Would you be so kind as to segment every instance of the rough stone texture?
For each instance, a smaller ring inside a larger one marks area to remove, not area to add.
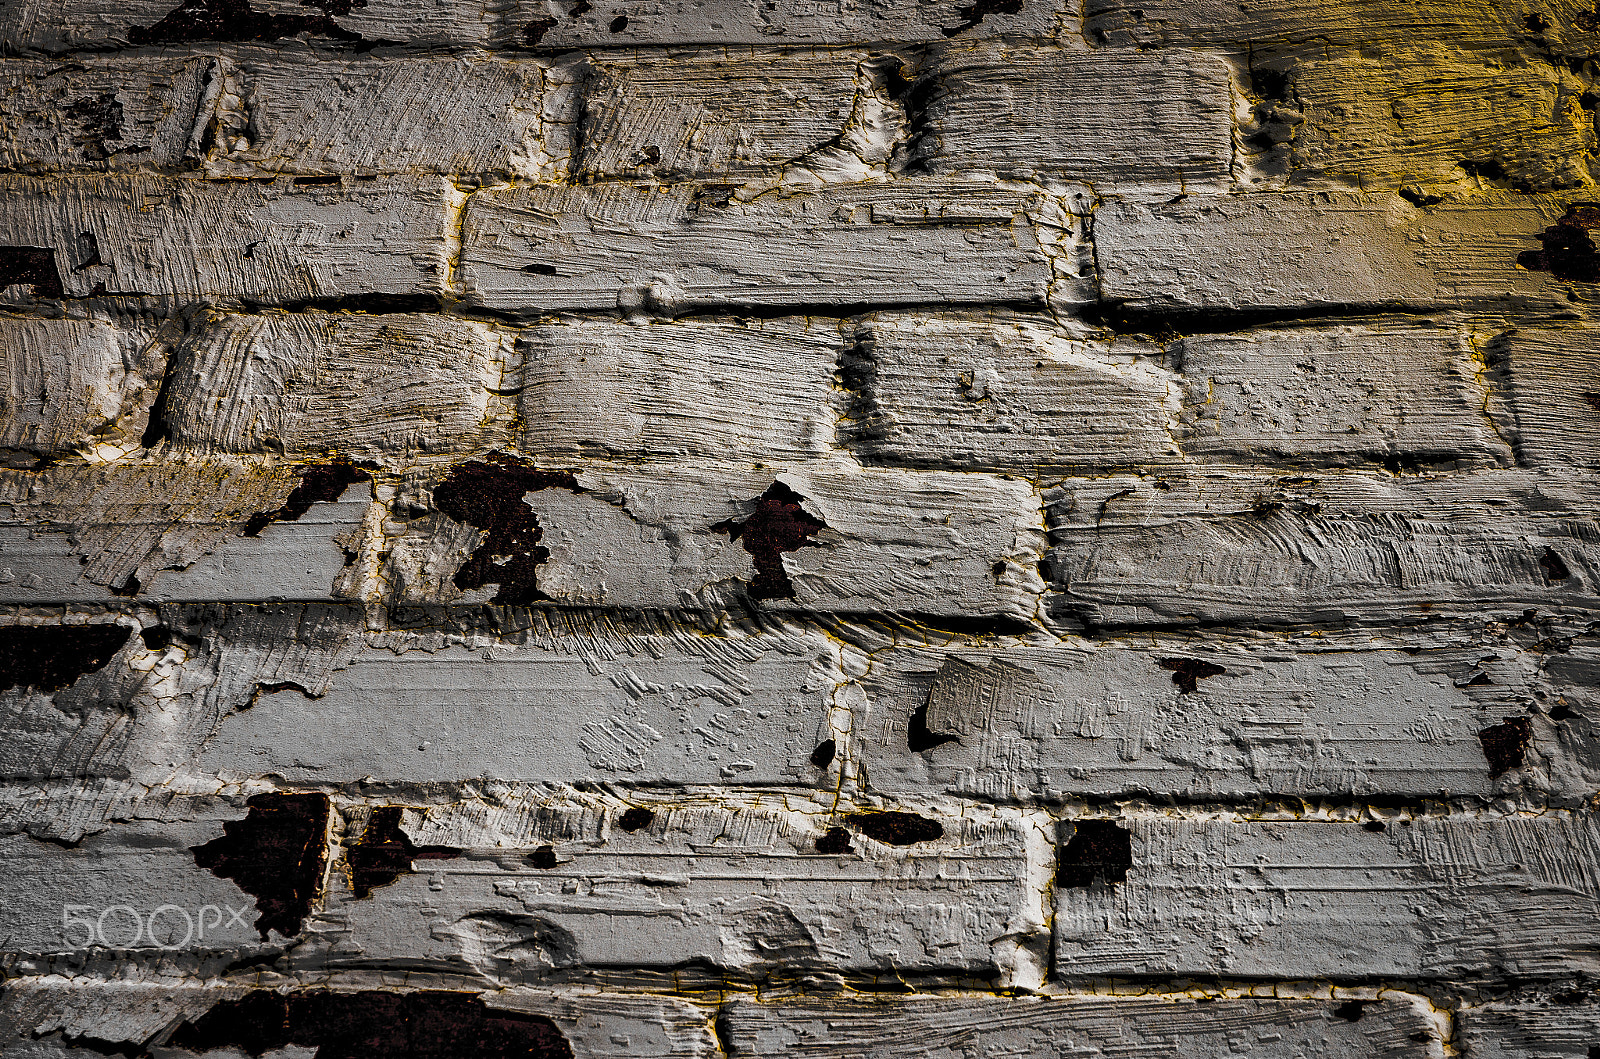
[[[805,1056],[1596,1059],[1600,781],[1600,241],[1596,168],[1600,15],[1587,0],[853,0],[0,0],[0,1059],[534,1059]]]

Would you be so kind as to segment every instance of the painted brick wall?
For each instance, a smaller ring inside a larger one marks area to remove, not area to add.
[[[0,14],[0,1048],[2,1059],[587,1059],[633,1057],[1596,1059],[1600,1046],[1600,356],[1596,114],[1600,11],[1570,0],[728,0],[4,0]]]

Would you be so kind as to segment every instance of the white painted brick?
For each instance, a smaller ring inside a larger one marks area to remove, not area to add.
[[[1509,8],[1490,3],[1429,0],[1419,4],[1375,5],[1357,0],[1271,0],[1242,8],[1229,0],[1136,0],[1087,0],[1084,6],[1084,35],[1091,43],[1144,46],[1161,45],[1229,44],[1294,45],[1319,54],[1326,45],[1408,44],[1431,38],[1464,48],[1503,48],[1509,40],[1531,43],[1540,38],[1523,21],[1523,7]],[[1593,35],[1572,26],[1571,18],[1583,8],[1574,0],[1556,0],[1536,5],[1539,13],[1553,16],[1547,41],[1568,39],[1580,49]]]
[[[1500,388],[1498,417],[1521,462],[1556,470],[1566,465],[1589,469],[1600,467],[1600,349],[1600,339],[1591,331],[1574,327],[1563,329],[1528,327],[1481,339],[1484,355]]]
[[[851,738],[870,789],[899,797],[936,793],[1000,799],[1148,796],[1196,801],[1220,801],[1277,795],[1302,798],[1489,797],[1497,791],[1559,788],[1567,798],[1581,798],[1588,784],[1584,770],[1600,764],[1590,749],[1572,746],[1546,717],[1525,718],[1528,745],[1495,764],[1487,760],[1482,731],[1526,715],[1526,703],[1550,698],[1538,651],[1518,651],[1498,638],[1411,635],[1379,649],[1372,633],[1343,637],[1213,635],[1200,639],[1157,638],[1136,645],[1118,642],[1061,646],[903,647],[875,652]]]
[[[125,327],[100,319],[31,319],[0,316],[0,450],[9,450],[7,463],[28,465],[30,456],[49,456],[110,446],[118,455],[126,448],[136,446],[147,425],[149,403],[153,401],[165,362],[165,351],[149,328]]]
[[[1181,341],[1181,363],[1185,394],[1183,451],[1193,457],[1230,457],[1244,461],[1275,457],[1350,462],[1383,460],[1465,466],[1513,462],[1509,448],[1496,435],[1485,410],[1487,395],[1478,377],[1482,369],[1466,332],[1447,328],[1347,326],[1188,336]]]
[[[556,469],[573,468],[582,494],[558,485],[526,493],[522,501],[538,521],[549,556],[536,567],[537,592],[564,603],[652,608],[691,605],[760,576],[753,556],[727,527],[764,510],[760,499],[776,486],[801,496],[804,515],[826,525],[797,548],[776,556],[793,595],[768,595],[762,605],[775,611],[872,612],[1033,617],[1042,583],[1034,571],[1044,540],[1038,496],[1027,482],[1003,476],[858,468],[837,464],[802,464],[781,472],[728,463],[677,462],[648,464],[554,463]],[[534,600],[497,582],[457,588],[454,577],[480,544],[479,532],[425,506],[399,529],[384,576],[398,601],[410,603],[513,602]],[[463,462],[431,473],[432,489],[471,461]]]
[[[406,58],[336,61],[310,54],[300,59],[244,57],[229,67],[225,96],[217,107],[215,143],[205,160],[209,176],[266,173],[357,175],[437,173],[449,175],[507,175],[523,179],[547,178],[564,169],[567,131],[546,124],[546,77],[540,64],[471,58]]]
[[[1067,212],[1081,201],[1075,193],[1055,198],[1032,186],[908,180],[826,186],[816,191],[772,192],[749,203],[730,198],[735,189],[714,186],[657,188],[623,184],[490,190],[473,195],[466,208],[461,271],[468,304],[508,312],[562,309],[641,310],[663,314],[706,308],[756,308],[994,302],[1081,304],[1090,298],[1080,219]]]
[[[1596,148],[1592,116],[1576,102],[1585,87],[1546,59],[1463,53],[1456,40],[1371,52],[1363,48],[1328,50],[1286,62],[1288,106],[1301,114],[1288,155],[1292,174],[1376,190],[1411,184],[1473,187],[1477,172],[1521,191],[1561,189],[1588,184],[1591,178],[1585,159]]]
[[[763,52],[731,61],[725,49],[711,53],[655,54],[600,62],[586,87],[579,172],[585,177],[624,176],[649,179],[745,179],[794,165],[806,165],[806,157],[853,131],[859,139],[870,135],[866,128],[851,129],[871,120],[864,109],[873,93],[874,77],[863,52]],[[883,112],[895,111],[898,105],[884,99],[876,109]],[[897,113],[887,119],[896,128]],[[888,152],[880,151],[880,165]]]
[[[72,64],[12,59],[0,71],[0,164],[10,170],[31,171],[149,167],[174,169],[194,159],[209,115],[206,92],[217,75],[217,63],[202,58],[110,61],[94,59]]]
[[[0,951],[15,956],[86,952],[94,947],[156,954],[163,951],[231,950],[249,952],[282,945],[282,936],[263,943],[254,925],[258,915],[254,898],[229,879],[216,876],[197,865],[190,848],[223,836],[222,820],[235,817],[223,806],[223,815],[133,823],[112,828],[69,848],[20,835],[0,838],[0,852],[7,864],[7,901],[0,908]],[[151,914],[167,906],[177,906],[195,923],[205,905],[221,911],[219,915],[207,911],[205,936],[185,939],[185,915],[168,908],[151,921]],[[94,929],[72,921],[87,919]]]
[[[226,11],[216,19],[182,17],[183,5],[169,0],[24,0],[8,8],[0,22],[0,40],[20,51],[62,52],[77,49],[96,50],[129,46],[198,44],[201,48],[212,42],[251,41],[292,43],[300,35],[324,45],[353,47],[384,42],[423,46],[484,45],[493,37],[498,19],[480,3],[463,0],[439,0],[426,6],[379,0],[363,5],[352,4],[338,16],[293,0],[254,0],[241,12]],[[337,10],[344,5],[330,2],[327,10]]]
[[[810,762],[811,754],[830,734],[828,709],[838,680],[838,650],[824,635],[799,627],[776,626],[768,631],[710,637],[693,627],[555,618],[539,633],[502,639],[486,635],[435,638],[426,630],[362,638],[359,613],[350,613],[342,635],[323,641],[328,674],[311,701],[297,686],[271,691],[271,674],[240,683],[216,705],[227,712],[213,733],[199,732],[194,745],[174,748],[203,773],[242,777],[271,774],[293,783],[352,783],[366,777],[398,784],[457,782],[490,778],[565,783],[811,785],[829,776]]]
[[[440,178],[406,178],[359,183],[349,188],[235,181],[213,182],[181,178],[87,176],[43,178],[0,177],[0,225],[13,245],[51,248],[64,293],[75,298],[99,291],[200,299],[233,298],[268,304],[359,294],[435,295],[444,284],[447,186]]]
[[[1065,481],[1052,508],[1053,580],[1062,593],[1051,605],[1099,627],[1220,621],[1270,625],[1307,622],[1421,622],[1453,613],[1512,620],[1526,609],[1593,608],[1599,583],[1589,555],[1597,533],[1587,488],[1506,471],[1454,476],[1391,476],[1329,472],[1317,476],[1219,473]]]
[[[810,318],[799,320],[630,324],[595,319],[543,325],[522,332],[517,346],[520,356],[520,447],[542,457],[571,458],[590,455],[795,460],[827,456],[834,449],[835,373],[843,345],[838,321]]]
[[[1124,881],[1057,888],[1055,969],[1065,976],[1201,974],[1237,977],[1338,978],[1356,972],[1371,977],[1451,978],[1517,977],[1593,972],[1600,834],[1590,814],[1557,814],[1532,818],[1473,816],[1393,821],[1381,832],[1350,822],[1131,821],[1132,864]]]
[[[1461,1054],[1470,1059],[1584,1059],[1600,1035],[1600,1011],[1592,1003],[1593,997],[1575,990],[1574,994],[1538,1001],[1512,1001],[1465,1007],[1456,1014]]]
[[[1198,52],[1097,51],[1084,53],[1034,46],[988,45],[978,48],[951,48],[923,69],[931,96],[918,118],[922,133],[913,152],[914,162],[935,173],[986,171],[1023,179],[1062,178],[1085,181],[1100,189],[1144,185],[1190,188],[1212,186],[1228,178],[1233,157],[1230,68],[1218,57]]]
[[[59,976],[10,980],[0,1004],[0,1019],[9,1039],[0,1054],[19,1057],[27,1045],[55,1046],[48,1054],[74,1055],[109,1045],[150,1046],[154,1054],[227,1055],[229,1048],[196,1053],[159,1044],[185,1023],[195,1023],[214,1010],[225,1017],[231,1004],[259,1002],[258,991],[237,983],[119,982],[86,983]],[[716,1054],[716,1042],[702,1012],[684,1000],[643,995],[556,992],[523,987],[485,992],[460,990],[460,983],[440,981],[434,984],[452,992],[478,997],[490,1013],[520,1013],[546,1017],[557,1027],[578,1059],[609,1059],[632,1056],[666,1059],[709,1059]],[[405,989],[383,980],[362,982],[356,975],[329,991],[273,990],[284,996],[370,995],[376,985],[389,997],[432,991],[422,976],[413,976]],[[294,1029],[314,1035],[315,1026],[298,1026]],[[447,1037],[453,1026],[437,1027]],[[419,1037],[433,1027],[419,1026]]]
[[[176,355],[162,414],[175,445],[183,450],[311,457],[332,450],[353,458],[400,457],[410,453],[468,450],[482,444],[491,391],[500,388],[502,364],[510,352],[511,336],[483,324],[419,314],[381,315],[318,313],[242,315],[216,313],[192,335]]]
[[[738,999],[726,1009],[727,1030],[739,1055],[809,1057],[869,1055],[883,1059],[963,1059],[972,1055],[1002,1055],[1033,1059],[1056,1059],[1064,1046],[1090,1054],[1132,1053],[1165,1059],[1246,1054],[1263,1059],[1293,1059],[1312,1054],[1330,1059],[1362,1059],[1377,1055],[1416,1059],[1443,1055],[1437,1032],[1425,1015],[1401,996],[1390,994],[1383,1000],[1361,1004],[1357,1020],[1337,1015],[1338,1001],[1167,997],[978,998],[960,997],[895,999],[870,1002],[832,999],[759,1003]]]
[[[506,17],[505,43],[546,49],[703,44],[835,45],[869,42],[905,43],[999,36],[1059,37],[1070,44],[1077,32],[1079,5],[1075,0],[1048,0],[1020,5],[1017,10],[986,12],[967,0],[931,0],[913,5],[862,3],[857,0],[818,3],[808,0],[660,0],[647,4],[605,0],[584,7],[565,0],[518,0]]]
[[[1562,214],[1565,205],[1530,195],[1417,209],[1400,197],[1333,192],[1191,196],[1164,203],[1109,201],[1094,211],[1094,241],[1103,298],[1135,308],[1152,310],[1309,309],[1321,306],[1378,306],[1421,309],[1491,305],[1510,307],[1566,305],[1565,285],[1547,274],[1518,267],[1518,255],[1536,246],[1539,234]]]
[[[614,817],[574,810],[541,818],[493,837],[493,845],[463,848],[456,858],[414,862],[413,871],[361,898],[333,891],[301,958],[313,960],[321,949],[348,959],[379,962],[410,956],[499,983],[570,967],[668,968],[704,964],[742,974],[807,971],[868,972],[889,962],[902,973],[951,971],[997,975],[1009,959],[1008,935],[1041,929],[1040,899],[1029,883],[1032,840],[1018,819],[994,812],[942,820],[942,835],[906,845],[888,845],[847,826],[850,853],[818,853],[815,845],[841,818],[766,804],[739,806],[690,800],[656,808],[652,823],[633,833],[621,831]],[[404,827],[415,845],[431,844],[430,828],[446,831],[451,808],[429,810],[425,827],[410,813]],[[548,845],[556,864],[541,869],[533,853]]]
[[[1027,472],[1092,467],[1124,467],[1175,458],[1181,380],[1165,367],[1160,346],[1143,340],[1084,337],[1057,325],[1048,318],[992,314],[876,314],[859,321],[844,380],[856,393],[844,434],[852,450],[866,461],[921,466]]]
[[[299,520],[274,521],[253,538],[241,538],[252,514],[279,511],[301,481],[290,466],[265,466],[258,463],[165,461],[91,466],[63,464],[43,472],[5,472],[0,481],[0,603],[103,602],[119,594],[179,601],[329,599],[346,568],[345,547],[353,548],[370,502],[370,486],[358,485],[333,503],[314,504]]]

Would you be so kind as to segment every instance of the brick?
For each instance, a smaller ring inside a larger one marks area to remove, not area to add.
[[[1185,397],[1181,446],[1187,456],[1257,462],[1278,458],[1335,462],[1380,462],[1461,467],[1512,463],[1511,453],[1484,412],[1487,395],[1478,378],[1481,367],[1467,333],[1456,329],[1403,327],[1390,325],[1283,329],[1185,337],[1180,344]]]
[[[206,700],[228,716],[177,750],[203,773],[245,777],[272,774],[292,783],[353,783],[367,776],[391,784],[456,783],[487,777],[557,783],[813,785],[830,775],[809,761],[816,747],[831,736],[829,704],[838,680],[838,651],[823,634],[794,625],[712,637],[674,622],[546,615],[530,629],[497,635],[465,629],[443,635],[427,627],[363,636],[360,611],[345,612],[322,636],[307,680],[285,671],[257,672],[252,653],[274,650],[271,626],[233,629],[227,665],[242,669],[238,677],[219,678]],[[197,678],[221,661],[215,649],[193,665]]]
[[[228,452],[303,457],[336,451],[352,458],[399,458],[414,453],[463,451],[483,444],[491,392],[500,389],[502,366],[511,351],[512,335],[482,324],[423,314],[368,315],[315,313],[248,315],[215,313],[189,337],[174,358],[161,415],[176,448],[202,453]]]
[[[896,139],[903,136],[901,106],[888,96],[884,73],[859,52],[758,52],[731,61],[724,49],[713,53],[655,54],[600,62],[586,87],[578,171],[585,177],[627,176],[636,178],[742,180],[791,168],[822,167],[828,177],[847,164],[861,177],[875,163],[881,172]]]
[[[1551,62],[1497,52],[1485,54],[1462,53],[1455,41],[1367,53],[1363,48],[1348,48],[1263,63],[1281,67],[1287,82],[1281,93],[1287,106],[1300,113],[1288,151],[1289,171],[1296,177],[1379,190],[1410,184],[1449,186],[1478,177],[1493,182],[1506,181],[1519,192],[1583,187],[1592,180],[1585,160],[1595,149],[1594,122],[1579,100],[1586,86]]]
[[[324,600],[334,596],[347,571],[346,550],[355,551],[372,495],[368,484],[340,492],[336,501],[314,502],[296,519],[280,513],[304,481],[299,468],[238,462],[165,461],[95,465],[64,464],[42,472],[5,472],[0,481],[0,603],[34,604],[108,601],[118,596],[181,601],[296,599]],[[255,537],[244,537],[254,515],[268,518]]]
[[[1062,594],[1052,598],[1053,612],[1098,627],[1230,622],[1270,625],[1357,620],[1379,624],[1422,622],[1457,613],[1512,621],[1528,609],[1592,608],[1596,582],[1587,557],[1597,532],[1586,493],[1512,473],[1409,477],[1330,473],[1315,476],[1217,473],[1211,475],[1069,480],[1051,506],[1053,582]]]
[[[1136,309],[1159,311],[1238,309],[1297,310],[1328,306],[1426,310],[1481,305],[1507,308],[1566,305],[1565,287],[1549,274],[1520,267],[1517,260],[1560,215],[1562,206],[1534,196],[1448,204],[1419,210],[1399,197],[1331,192],[1193,196],[1166,203],[1109,202],[1095,210],[1095,246],[1103,298]]]
[[[1352,966],[1373,977],[1512,979],[1588,972],[1593,966],[1596,858],[1600,834],[1589,814],[1554,814],[1534,818],[1461,816],[1390,822],[1382,832],[1351,822],[1263,822],[1138,820],[1125,824],[1132,853],[1125,880],[1106,879],[1115,869],[1102,867],[1088,885],[1058,886],[1055,970],[1063,976],[1216,974],[1230,977],[1341,978]]]
[[[1585,1057],[1600,1033],[1600,1009],[1592,1005],[1593,997],[1576,990],[1549,1000],[1516,1000],[1463,1007],[1456,1015],[1461,1053],[1470,1059],[1545,1059],[1549,1057]]]
[[[688,321],[642,325],[591,320],[545,324],[525,330],[519,337],[521,430],[517,441],[525,451],[556,459],[586,456],[724,458],[789,461],[828,456],[833,447],[836,368],[844,346],[837,320],[788,319],[769,321],[714,322]]]
[[[1380,1055],[1418,1059],[1442,1055],[1437,1029],[1416,1003],[1390,991],[1382,1000],[1357,1002],[1358,1020],[1342,1015],[1339,1001],[1170,996],[983,999],[963,997],[897,999],[890,1001],[828,1000],[757,1002],[737,1000],[725,1008],[726,1030],[741,1056],[826,1056],[868,1054],[886,1059],[957,1059],[974,1054],[1001,1054],[1029,1059],[1054,1059],[1063,1045],[1112,1053],[1128,1048],[1155,1058],[1246,1052],[1262,1059],[1311,1055],[1353,1058]]]
[[[1375,5],[1354,0],[1323,3],[1312,0],[1275,0],[1242,8],[1228,0],[1163,0],[1130,4],[1120,0],[1087,0],[1084,6],[1084,37],[1092,43],[1125,46],[1190,46],[1206,44],[1288,44],[1313,50],[1329,45],[1412,44],[1420,40],[1446,42],[1457,47],[1501,49],[1510,41],[1535,49],[1551,49],[1563,54],[1581,54],[1592,45],[1596,28],[1580,17],[1587,6],[1579,0],[1548,0],[1506,7],[1487,0],[1430,0],[1417,4]],[[1537,14],[1546,26],[1541,32],[1525,20]]]
[[[1296,798],[1481,798],[1518,789],[1540,791],[1539,796],[1581,800],[1597,758],[1545,716],[1528,717],[1525,703],[1551,699],[1555,686],[1570,683],[1542,670],[1544,655],[1484,634],[1390,636],[1390,647],[1374,646],[1375,633],[1318,636],[1213,634],[1201,638],[1151,637],[1140,644],[905,646],[875,651],[851,733],[868,788],[894,797],[924,797],[939,793],[968,797],[1057,801],[1085,796],[1215,801],[1281,796]],[[1498,747],[1495,727],[1509,722],[1515,737]]]
[[[206,59],[173,59],[110,61],[93,59],[73,64],[12,59],[0,73],[0,132],[4,132],[0,160],[6,169],[27,171],[124,169],[136,167],[179,168],[196,159],[209,116],[208,92],[219,75],[217,63]]]
[[[937,835],[896,845],[870,837],[850,820],[801,807],[680,799],[669,805],[634,802],[653,817],[635,831],[622,830],[620,804],[598,813],[592,797],[584,805],[505,815],[444,858],[414,861],[411,871],[372,889],[369,898],[334,891],[307,947],[387,962],[405,952],[495,983],[573,967],[654,969],[705,966],[747,976],[815,970],[868,974],[888,959],[904,973],[947,971],[1000,975],[1013,958],[1007,935],[1042,928],[1038,895],[1028,886],[1030,839],[1018,820],[999,813],[945,819]],[[469,804],[402,815],[402,828],[413,846],[440,848],[437,838],[470,836],[452,830],[451,814],[476,810]],[[847,833],[848,852],[819,853],[817,845],[835,825]]]
[[[1137,339],[1085,337],[1041,317],[1001,314],[884,314],[860,319],[843,379],[854,393],[843,435],[851,450],[866,462],[970,470],[1061,472],[1077,468],[1124,467],[1173,459],[1179,452],[1172,433],[1177,425],[1182,380],[1166,367],[1161,346]]]
[[[107,448],[118,455],[137,446],[148,425],[148,414],[165,366],[166,354],[153,329],[98,319],[33,319],[0,316],[0,453],[13,466],[30,466],[39,458]]]
[[[216,112],[215,144],[206,157],[207,175],[296,174],[370,175],[434,173],[476,177],[508,176],[527,180],[548,179],[563,173],[570,149],[566,127],[552,120],[562,117],[562,92],[539,64],[472,58],[407,58],[336,61],[318,57],[261,59],[251,56],[228,65],[228,80]]]
[[[1081,304],[1091,299],[1086,268],[1077,196],[981,183],[908,181],[846,184],[738,201],[730,187],[677,185],[666,189],[621,184],[488,190],[472,196],[465,215],[461,273],[468,304],[507,313],[570,309],[647,311],[665,315],[699,309],[1001,302]]]
[[[1147,185],[1195,187],[1219,184],[1229,178],[1233,152],[1232,83],[1229,68],[1219,57],[1191,52],[1098,51],[1084,54],[1055,47],[997,45],[951,48],[923,69],[928,100],[917,115],[918,138],[912,152],[913,164],[937,174],[985,171],[1020,179],[1066,178],[1091,183],[1098,188]]]
[[[236,299],[269,305],[361,294],[409,295],[430,298],[443,291],[446,255],[444,233],[448,187],[442,180],[425,178],[376,181],[345,188],[280,182],[210,182],[184,178],[87,176],[46,178],[0,177],[0,219],[13,245],[48,249],[56,296],[81,297],[96,293],[138,293],[185,300]],[[34,296],[52,297],[48,282],[33,284]]]
[[[121,824],[68,848],[19,835],[0,839],[11,883],[6,904],[0,911],[5,940],[0,947],[8,957],[85,952],[95,947],[138,952],[197,953],[206,950],[240,953],[280,950],[285,938],[262,938],[254,925],[259,916],[255,897],[228,878],[219,877],[199,866],[190,848],[223,837],[226,816],[200,810],[194,818]],[[188,923],[195,923],[195,935],[185,938]],[[199,928],[200,915],[205,914],[205,931]],[[73,920],[89,920],[94,930]]]
[[[501,43],[546,49],[711,44],[764,45],[849,45],[864,42],[911,43],[995,36],[1023,36],[1071,39],[1076,33],[1080,5],[1070,0],[1021,5],[1017,10],[989,10],[962,0],[935,0],[910,6],[816,3],[811,0],[766,0],[754,5],[738,0],[666,0],[644,5],[605,0],[585,8],[559,0],[519,0],[506,15]]]
[[[479,3],[445,0],[423,7],[383,0],[341,10],[342,4],[310,10],[295,0],[254,0],[241,10],[220,5],[186,9],[170,0],[133,0],[129,3],[100,0],[25,0],[9,8],[0,22],[0,40],[15,50],[57,53],[78,49],[101,50],[150,45],[203,45],[208,42],[292,42],[297,38],[314,40],[322,45],[357,50],[383,43],[426,46],[485,45],[492,39],[499,21]]]
[[[150,1046],[158,1041],[189,1038],[188,1051],[210,1055],[225,1054],[226,1048],[205,1048],[193,1043],[195,1027],[237,1029],[241,1040],[253,1027],[251,1017],[268,997],[314,1001],[337,997],[329,1009],[383,1013],[374,991],[349,982],[330,990],[256,989],[233,983],[101,982],[88,985],[53,976],[10,979],[0,1007],[0,1018],[12,1040],[28,1044],[7,1046],[6,1054],[24,1054],[23,1048],[56,1045],[48,1054],[91,1053],[96,1045]],[[715,1054],[715,1041],[701,1011],[686,1001],[662,997],[563,992],[523,987],[483,992],[440,981],[432,990],[415,975],[404,989],[386,982],[378,995],[390,1001],[453,1001],[450,1007],[481,1003],[489,1015],[531,1015],[553,1024],[577,1058],[586,1059],[643,1056],[653,1059],[708,1059]],[[446,1034],[460,1031],[450,1019],[419,1019],[420,1036],[435,1028]],[[315,1029],[298,1020],[290,1021],[297,1033]],[[423,1004],[412,1011],[431,1010]]]
[[[584,464],[543,462],[542,469],[465,460],[419,477],[402,495],[406,514],[383,574],[397,602],[459,605],[474,602],[525,603],[548,597],[569,605],[659,608],[699,606],[728,592],[752,596],[768,611],[851,613],[897,611],[925,615],[981,615],[1031,619],[1042,583],[1034,571],[1042,541],[1038,496],[1026,482],[1002,476],[803,465],[781,472],[728,463]],[[472,481],[491,474],[496,497],[522,497],[523,508],[496,507],[489,537],[437,508],[440,483]],[[511,538],[531,515],[539,528],[544,558]],[[562,474],[572,471],[573,482],[525,479],[529,473]],[[493,569],[481,565],[488,554],[502,557]]]
[[[1496,384],[1496,418],[1522,463],[1557,470],[1564,467],[1600,468],[1600,387],[1593,383],[1600,368],[1600,340],[1589,330],[1574,327],[1559,329],[1534,327],[1505,331],[1483,341],[1483,352]]]

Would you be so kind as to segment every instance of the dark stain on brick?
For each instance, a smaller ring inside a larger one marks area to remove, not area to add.
[[[63,298],[64,289],[55,261],[54,248],[25,246],[0,246],[0,288],[21,284],[29,284],[33,297],[48,298]]]
[[[829,767],[835,758],[837,750],[836,740],[828,739],[818,744],[810,756],[810,762],[816,769],[825,769]]]
[[[53,692],[69,686],[83,675],[102,669],[133,634],[130,627],[110,622],[85,625],[11,626],[0,627],[0,691],[29,686],[43,692]]]
[[[404,806],[382,806],[373,808],[360,838],[346,850],[353,892],[358,899],[368,897],[375,888],[392,883],[402,875],[412,873],[412,862],[418,860],[449,860],[460,856],[460,850],[443,846],[415,847],[400,827]]]
[[[1059,855],[1056,879],[1058,887],[1086,888],[1097,880],[1110,884],[1125,882],[1128,870],[1132,867],[1131,833],[1112,820],[1083,820],[1075,822],[1072,837]]]
[[[853,852],[849,831],[843,827],[836,826],[828,829],[822,837],[817,840],[815,848],[819,854],[832,855],[848,854]]]
[[[1600,256],[1591,234],[1600,224],[1600,203],[1576,203],[1569,207],[1565,215],[1540,235],[1542,249],[1524,251],[1518,257],[1516,264],[1531,271],[1547,271],[1558,279],[1586,283],[1600,282]]]
[[[539,45],[546,34],[557,26],[557,21],[553,18],[543,18],[531,22],[525,26],[522,34],[524,46],[535,47]]]
[[[1490,778],[1495,778],[1522,766],[1532,734],[1531,721],[1525,717],[1514,717],[1479,731],[1478,737],[1490,769]]]
[[[326,858],[326,833],[330,807],[328,796],[317,792],[256,795],[248,800],[249,813],[243,820],[225,822],[223,837],[190,849],[198,866],[219,877],[233,880],[240,888],[254,896],[260,914],[254,924],[264,942],[272,929],[287,939],[297,936],[320,889]]]
[[[538,590],[537,568],[549,558],[549,550],[539,545],[544,533],[534,513],[523,501],[525,493],[560,487],[579,494],[584,492],[570,472],[539,471],[526,461],[502,452],[491,453],[482,459],[459,464],[434,491],[434,505],[453,520],[485,530],[485,539],[454,575],[454,585],[465,590],[493,584],[501,586],[492,601],[497,604],[522,605],[548,598]]]
[[[1363,1008],[1372,1001],[1358,1000],[1349,1000],[1333,1008],[1333,1015],[1346,1021],[1354,1023],[1360,1021],[1363,1015]]]
[[[634,833],[649,827],[654,821],[657,815],[654,811],[640,807],[631,807],[622,814],[617,825],[620,830],[629,833]]]
[[[853,814],[845,818],[845,823],[866,836],[889,845],[904,846],[937,839],[943,836],[944,828],[938,821],[910,813],[891,811],[872,811]]]
[[[549,870],[557,867],[557,859],[553,847],[549,845],[543,845],[534,850],[525,860],[534,868],[542,870]]]
[[[77,273],[84,271],[92,267],[105,265],[101,255],[97,237],[91,232],[81,232],[77,238],[78,262],[72,267],[72,272]]]
[[[1225,668],[1210,662],[1196,659],[1176,658],[1163,658],[1158,660],[1158,665],[1172,672],[1172,682],[1179,687],[1181,693],[1191,693],[1197,691],[1199,680],[1225,674]]]
[[[148,27],[132,27],[127,34],[130,43],[137,45],[207,41],[226,42],[271,41],[303,34],[328,37],[348,42],[363,42],[361,35],[340,28],[327,14],[271,14],[255,11],[248,0],[184,0],[160,21]]]
[[[121,140],[124,112],[115,92],[88,96],[74,101],[65,108],[66,115],[79,123],[81,134],[73,139],[83,148],[86,159],[98,161],[108,159],[115,149],[108,144]]]
[[[951,37],[980,24],[988,15],[1005,13],[1010,14],[1020,13],[1022,6],[1022,0],[974,0],[974,2],[963,6],[957,9],[956,16],[963,21],[957,27],[941,29],[944,36]]]
[[[802,509],[803,497],[782,482],[774,482],[755,502],[757,510],[742,520],[726,520],[710,527],[713,532],[725,533],[734,541],[739,542],[753,559],[756,575],[749,583],[749,594],[756,599],[794,599],[793,586],[782,564],[781,553],[821,545],[810,540],[827,525]]]
[[[925,703],[917,708],[911,715],[908,722],[907,737],[908,748],[914,752],[921,753],[947,743],[960,741],[958,736],[934,732],[929,729],[927,722],[927,714],[929,706]]]
[[[242,533],[244,537],[255,537],[271,523],[281,521],[296,521],[305,514],[314,502],[336,502],[349,485],[372,480],[366,468],[345,460],[336,460],[301,468],[296,472],[302,481],[290,494],[283,506],[272,512],[258,512],[250,517]]]
[[[213,1006],[203,1017],[179,1026],[167,1043],[196,1053],[233,1047],[255,1057],[293,1045],[316,1048],[316,1059],[573,1059],[570,1044],[552,1021],[544,1016],[488,1009],[479,994],[447,991],[337,993],[319,990],[284,994],[260,990]]]
[[[609,29],[610,33],[620,33],[627,27],[629,19],[624,15],[619,15],[610,22]]]
[[[1546,581],[1550,583],[1557,583],[1565,581],[1573,576],[1565,561],[1548,546],[1537,561]]]

